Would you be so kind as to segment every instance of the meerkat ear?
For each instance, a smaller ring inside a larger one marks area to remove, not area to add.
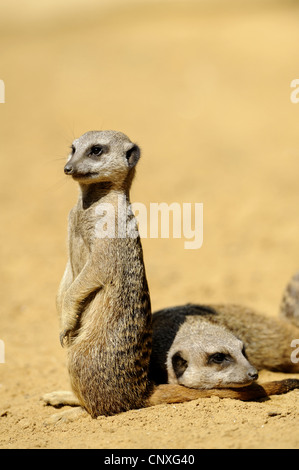
[[[134,145],[129,149],[128,149],[126,153],[126,157],[129,167],[132,168],[136,165],[140,157],[140,149],[136,144],[132,144]]]
[[[177,378],[181,377],[187,368],[188,366],[188,361],[183,358],[181,352],[176,352],[172,357],[172,364],[174,372]]]

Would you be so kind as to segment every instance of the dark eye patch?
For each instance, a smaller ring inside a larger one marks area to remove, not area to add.
[[[180,352],[176,352],[172,357],[172,363],[173,369],[177,378],[178,378],[183,375],[188,366],[188,362],[182,357]]]
[[[246,359],[248,359],[245,346],[244,344],[242,351],[242,353]]]
[[[104,153],[108,153],[109,151],[109,146],[107,145],[96,144],[92,146],[91,146],[87,154],[88,156],[97,158]]]
[[[208,358],[208,363],[210,364],[212,363],[221,364],[225,362],[230,362],[231,358],[231,356],[227,354],[221,353],[217,353],[210,355]]]
[[[98,145],[94,145],[96,146],[92,146],[90,150],[90,155],[100,156],[103,152],[103,147]]]
[[[76,150],[76,147],[75,149],[74,145],[71,146],[72,155],[74,155],[74,154]]]

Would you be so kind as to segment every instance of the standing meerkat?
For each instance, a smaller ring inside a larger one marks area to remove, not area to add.
[[[130,208],[129,192],[140,155],[140,148],[121,132],[111,131],[89,131],[74,141],[64,170],[66,174],[79,183],[80,191],[78,201],[69,216],[69,259],[57,294],[57,307],[60,318],[60,341],[68,346],[68,369],[73,392],[54,392],[43,396],[45,403],[56,405],[80,405],[93,417],[100,415],[109,415],[136,408],[164,403],[176,403],[213,395],[249,400],[275,393],[283,393],[292,387],[286,380],[283,386],[272,383],[235,390],[195,390],[176,384],[154,386],[149,377],[149,366],[152,339],[150,298],[143,259],[142,249],[136,221]]]
[[[151,350],[151,307],[140,239],[134,225],[135,220],[130,209],[129,191],[140,155],[139,147],[131,142],[123,133],[112,131],[89,131],[74,141],[64,172],[80,184],[79,200],[69,214],[69,258],[57,297],[57,308],[60,315],[61,330],[60,341],[68,345],[68,368],[72,388],[84,408],[94,417],[100,414],[111,414],[143,406],[150,392],[148,369]]]

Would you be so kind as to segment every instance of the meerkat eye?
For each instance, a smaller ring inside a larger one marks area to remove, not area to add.
[[[216,353],[211,355],[210,355],[208,359],[208,363],[213,363],[220,364],[226,361],[229,361],[230,358],[231,357],[223,353]]]
[[[73,144],[71,147],[71,152],[73,156],[76,150]]]
[[[100,156],[102,154],[103,150],[104,149],[100,146],[96,145],[97,146],[92,146],[90,152],[91,156],[92,155]]]

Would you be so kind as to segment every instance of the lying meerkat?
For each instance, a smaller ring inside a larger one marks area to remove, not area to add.
[[[57,307],[60,317],[60,341],[68,347],[68,369],[73,392],[59,391],[44,395],[44,402],[55,405],[81,405],[92,417],[117,413],[131,409],[163,403],[175,403],[213,395],[249,400],[275,393],[283,393],[296,385],[288,381],[276,382],[235,390],[194,390],[177,384],[155,385],[149,378],[149,367],[152,339],[150,299],[143,258],[142,248],[135,218],[130,208],[130,189],[140,155],[140,148],[121,132],[111,131],[91,131],[84,134],[73,142],[72,149],[64,169],[65,173],[79,183],[80,191],[78,201],[69,216],[69,257],[57,296]]]
[[[246,369],[249,363],[258,370],[265,369],[286,372],[299,372],[299,364],[291,361],[292,348],[291,343],[294,338],[299,338],[299,329],[286,320],[269,318],[243,307],[235,305],[225,305],[205,306],[188,304],[180,306],[164,309],[153,314],[153,349],[151,358],[150,369],[152,380],[156,383],[177,383],[190,387],[199,388],[234,387],[246,380]],[[236,385],[231,383],[235,373]]]

